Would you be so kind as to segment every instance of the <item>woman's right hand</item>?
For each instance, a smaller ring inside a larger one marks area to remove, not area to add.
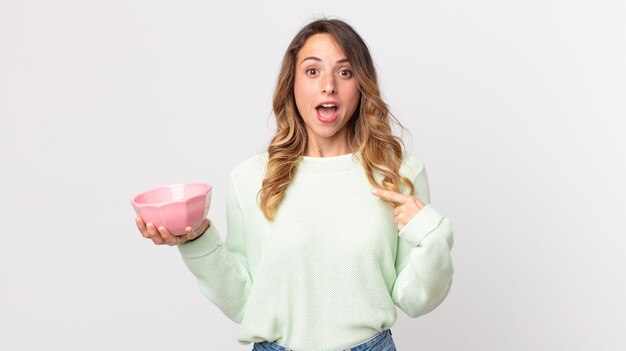
[[[163,226],[156,228],[153,223],[144,223],[140,217],[136,217],[135,222],[143,237],[150,239],[157,245],[168,245],[173,246],[187,242],[195,239],[202,235],[210,225],[208,218],[204,218],[198,227],[194,228],[187,226],[185,234],[178,236],[173,235]]]

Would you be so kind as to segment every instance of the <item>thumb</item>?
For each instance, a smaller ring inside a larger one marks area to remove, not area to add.
[[[208,229],[209,224],[209,220],[205,217],[197,228],[187,227],[186,227],[185,231],[187,240],[193,240],[203,234],[206,229]]]

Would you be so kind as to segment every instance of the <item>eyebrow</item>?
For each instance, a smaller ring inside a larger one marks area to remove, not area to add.
[[[319,58],[314,56],[310,56],[305,58],[301,61],[301,63],[307,60],[323,61]],[[335,62],[338,63],[343,63],[348,62],[350,61],[346,58],[344,58],[337,61]]]

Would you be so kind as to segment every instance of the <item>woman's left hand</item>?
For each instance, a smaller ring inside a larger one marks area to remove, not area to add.
[[[372,193],[378,197],[400,204],[393,209],[394,221],[397,225],[399,231],[425,206],[416,196],[410,195],[406,195],[392,191],[380,189],[373,189]]]

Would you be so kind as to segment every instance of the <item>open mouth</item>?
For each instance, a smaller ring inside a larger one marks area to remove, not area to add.
[[[337,111],[338,107],[336,104],[328,103],[329,104],[325,103],[316,107],[316,109],[318,113],[318,115],[324,119],[330,119],[334,117]]]

